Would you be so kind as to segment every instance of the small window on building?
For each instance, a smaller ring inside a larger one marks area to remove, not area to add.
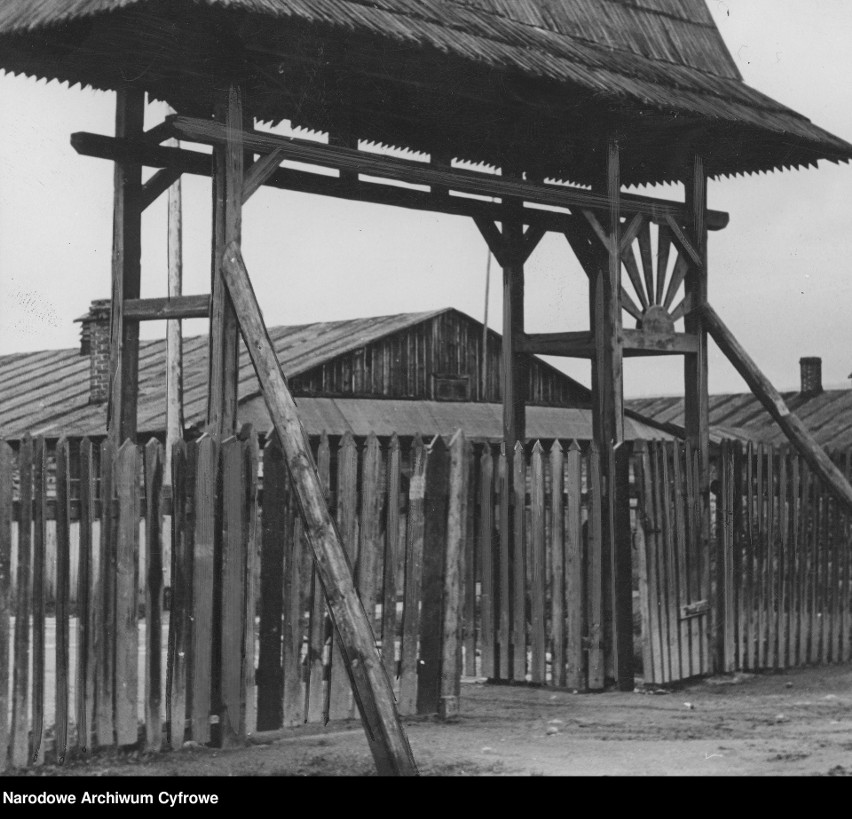
[[[433,391],[435,400],[444,401],[466,401],[470,400],[470,377],[467,375],[450,375],[436,374],[433,376],[434,384],[434,389]]]

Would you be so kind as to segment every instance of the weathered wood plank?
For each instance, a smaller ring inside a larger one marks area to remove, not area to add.
[[[787,578],[789,567],[789,553],[791,544],[790,533],[790,500],[792,480],[789,449],[781,449],[779,461],[779,491],[780,537],[777,556],[776,611],[777,634],[776,669],[786,668],[788,664],[787,651]]]
[[[160,752],[163,743],[161,702],[162,668],[163,557],[162,550],[163,525],[162,496],[164,461],[161,444],[153,437],[145,447],[144,453],[146,510],[145,523],[147,581],[145,599],[146,637],[145,676],[145,747],[150,752]]]
[[[425,520],[425,482],[427,471],[427,451],[419,436],[415,436],[411,446],[411,472],[409,484],[408,513],[406,545],[401,661],[400,670],[399,703],[400,713],[407,715],[416,713],[417,689],[418,638],[420,631],[420,604],[422,588],[424,534]]]
[[[756,538],[754,542],[755,554],[755,594],[756,612],[755,635],[756,648],[755,655],[755,669],[761,669],[765,667],[766,648],[765,643],[766,614],[765,607],[765,544],[767,521],[767,508],[765,490],[765,472],[766,460],[764,447],[759,443],[755,451],[756,463],[756,519],[755,532]]]
[[[466,439],[460,429],[450,442],[449,493],[444,569],[440,696],[438,712],[441,719],[447,720],[456,719],[459,714],[460,683],[462,670],[461,613],[464,586],[462,573],[463,547],[466,535],[468,466]]]
[[[222,490],[221,627],[221,686],[220,735],[223,748],[245,739],[245,680],[243,660],[246,577],[245,468],[244,443],[233,437],[223,441],[221,449]]]
[[[582,455],[577,441],[572,441],[565,458],[567,509],[567,520],[565,532],[565,590],[566,612],[566,660],[565,685],[572,690],[580,691],[586,689],[586,669],[584,644],[585,630],[586,583],[583,538],[582,507]]]
[[[45,694],[45,631],[46,579],[45,565],[46,557],[46,519],[45,510],[47,490],[47,468],[45,443],[43,437],[34,439],[33,470],[33,493],[34,509],[33,514],[32,613],[32,674],[30,760],[31,765],[41,765],[44,761],[44,744],[45,731],[44,716]]]
[[[382,617],[382,655],[386,671],[392,683],[397,676],[396,647],[396,638],[397,592],[396,583],[399,554],[400,522],[400,502],[401,456],[398,436],[394,434],[389,445],[387,457],[387,498],[386,502],[387,516],[383,570]]]
[[[192,568],[192,678],[191,701],[191,732],[193,741],[205,744],[210,741],[210,718],[212,706],[213,634],[213,606],[215,533],[219,502],[217,489],[219,454],[219,443],[212,435],[203,435],[196,443],[195,467],[196,473],[194,500],[194,552]]]
[[[686,539],[685,548],[687,583],[687,598],[690,604],[709,599],[702,593],[700,583],[700,569],[701,551],[700,547],[701,501],[698,491],[700,481],[698,455],[688,439],[684,445],[684,469],[686,516]],[[690,661],[691,675],[696,676],[702,674],[704,669],[702,658],[703,641],[702,636],[703,629],[699,618],[689,618],[691,656]],[[738,506],[741,510],[741,496]]]
[[[384,492],[381,482],[382,478],[382,457],[380,445],[376,434],[371,432],[366,441],[363,451],[361,477],[361,504],[359,526],[360,539],[356,572],[356,580],[360,597],[369,617],[374,636],[381,633],[381,621],[376,620],[376,608],[380,592],[379,584],[381,559],[383,554],[382,531],[382,519]]]
[[[462,627],[463,639],[463,654],[464,674],[470,678],[477,675],[477,577],[480,569],[481,557],[478,553],[475,526],[475,498],[477,486],[477,465],[474,460],[472,443],[467,439],[465,459],[467,466],[466,484],[468,488],[468,498],[465,505],[466,513],[464,538],[462,552],[462,573],[463,577],[462,590],[464,598]]]
[[[767,448],[767,463],[766,484],[768,512],[767,523],[765,588],[766,592],[765,602],[766,612],[766,667],[774,669],[776,664],[777,626],[776,619],[776,566],[777,546],[776,541],[779,533],[780,523],[777,505],[778,491],[777,479],[778,453],[770,444]]]
[[[285,481],[284,503],[286,511],[283,520],[282,532],[285,546],[283,586],[284,590],[283,649],[283,724],[288,727],[302,724],[305,718],[304,709],[305,699],[301,658],[302,638],[301,622],[302,548],[301,527],[298,522],[298,508],[294,490],[288,474]]]
[[[75,692],[76,751],[85,755],[91,748],[92,729],[94,725],[95,685],[95,669],[96,659],[94,633],[95,627],[94,609],[97,604],[94,592],[95,579],[94,574],[95,564],[92,551],[92,527],[95,515],[94,453],[92,443],[87,437],[80,442],[79,455],[79,506],[80,510],[78,564],[76,600],[77,626],[77,666]]]
[[[723,511],[721,521],[723,528],[723,545],[721,557],[723,566],[724,622],[723,634],[724,644],[724,670],[729,673],[735,671],[737,660],[736,637],[737,618],[736,613],[735,552],[736,536],[734,525],[734,505],[736,501],[735,488],[735,443],[727,441],[723,449],[723,493]]]
[[[239,437],[243,441],[244,477],[245,484],[242,498],[245,506],[243,537],[245,552],[245,572],[243,654],[243,686],[241,695],[244,704],[241,718],[246,734],[254,734],[257,725],[256,692],[256,651],[255,642],[257,622],[259,574],[258,495],[259,444],[257,434],[250,425],[244,425]]]
[[[532,683],[543,684],[546,680],[547,621],[545,609],[546,588],[545,535],[545,497],[543,449],[538,440],[533,448],[530,460],[531,482],[530,582],[529,591],[531,607],[530,616],[531,630],[530,641],[531,647],[530,670]]]
[[[115,691],[116,577],[116,513],[114,472],[116,451],[113,442],[108,438],[103,441],[100,451],[100,466],[101,476],[100,485],[101,518],[99,550],[99,591],[100,605],[97,610],[99,639],[96,683],[97,691],[97,745],[110,747],[115,741]]]
[[[337,484],[337,522],[342,544],[352,568],[358,566],[357,518],[357,478],[358,456],[357,448],[351,433],[347,431],[339,444]],[[354,706],[349,678],[344,669],[343,655],[335,637],[332,644],[331,676],[329,710],[329,719],[344,719],[352,716]],[[372,614],[368,612],[371,624],[372,633]]]
[[[511,485],[513,504],[511,566],[512,574],[512,679],[517,682],[526,681],[528,652],[527,617],[527,565],[526,484],[527,462],[523,444],[519,441],[515,444]]]
[[[12,699],[10,688],[10,656],[13,645],[13,636],[11,630],[11,616],[13,608],[11,573],[13,484],[14,458],[11,448],[4,440],[0,440],[0,774],[6,770],[10,761],[10,738],[12,734],[10,722]]]
[[[799,501],[799,526],[796,533],[797,538],[796,549],[796,571],[794,580],[793,603],[793,612],[795,616],[793,627],[796,665],[804,665],[806,661],[807,635],[805,627],[807,602],[806,589],[807,542],[810,505],[809,500],[811,492],[810,471],[799,454],[794,460],[800,476]]]
[[[511,579],[510,557],[511,539],[511,492],[507,452],[505,442],[502,442],[498,456],[497,471],[497,488],[499,507],[499,595],[498,678],[502,680],[512,680],[510,660],[511,654]]]
[[[755,577],[756,541],[755,506],[757,502],[755,495],[755,471],[753,443],[749,441],[746,446],[745,455],[745,506],[746,510],[745,527],[746,548],[745,587],[744,603],[745,609],[745,668],[750,671],[756,669],[756,614]]]
[[[119,746],[135,745],[138,741],[138,604],[139,515],[139,453],[135,443],[126,439],[116,455],[115,480],[118,501],[118,524],[116,534],[116,610],[115,711],[117,742]]]
[[[190,451],[183,439],[173,445],[171,463],[171,476],[173,499],[172,528],[172,541],[171,600],[169,622],[169,651],[168,655],[166,719],[169,727],[169,743],[173,749],[179,749],[183,744],[186,734],[189,695],[191,687],[192,647],[192,593],[194,526],[192,520],[191,500],[194,496],[195,478],[195,464],[189,461],[195,456],[195,447]]]
[[[551,560],[551,611],[550,615],[551,681],[554,686],[566,687],[566,641],[565,636],[566,614],[566,546],[564,488],[564,475],[565,459],[563,450],[559,441],[555,440],[551,446],[549,457],[551,484],[550,548]]]
[[[13,707],[11,719],[11,765],[15,768],[27,766],[31,760],[29,741],[30,734],[29,727],[30,688],[29,684],[30,650],[31,576],[32,567],[33,443],[30,434],[26,433],[20,445],[18,460],[21,513],[19,525],[15,618],[13,677]]]
[[[600,454],[595,441],[593,441],[588,455],[588,544],[587,548],[588,594],[588,686],[590,690],[602,690],[604,686],[603,623],[603,595],[602,558],[603,545],[602,532],[602,487],[600,465]]]
[[[286,507],[286,467],[277,437],[273,434],[265,447],[263,456],[264,496],[262,523],[262,541],[260,587],[261,600],[259,653],[257,675],[257,726],[260,731],[273,730],[282,727],[283,711],[282,623],[284,599],[284,558]]]
[[[678,583],[678,606],[681,610],[690,603],[686,562],[687,546],[687,531],[684,510],[685,503],[684,492],[684,475],[683,460],[684,454],[679,444],[675,444],[672,453],[674,492],[674,523],[675,561]],[[691,631],[689,621],[680,617],[679,630],[682,675],[685,679],[694,675],[691,665]]]
[[[632,560],[632,536],[630,520],[630,478],[629,474],[632,443],[622,441],[613,449],[609,451],[611,483],[613,495],[608,504],[612,535],[610,540],[612,581],[613,639],[614,672],[617,686],[620,691],[634,691]]]
[[[669,608],[667,598],[666,549],[666,531],[664,514],[665,498],[662,463],[664,456],[663,444],[659,440],[650,443],[651,464],[653,477],[652,485],[653,501],[657,535],[655,542],[655,563],[654,568],[656,579],[658,622],[660,645],[660,682],[669,682],[673,679],[669,635]]]
[[[497,598],[494,546],[494,530],[493,523],[494,501],[493,474],[494,464],[490,446],[486,442],[483,446],[479,466],[480,471],[479,488],[479,531],[481,563],[480,630],[481,660],[481,675],[487,679],[494,679],[497,675],[495,664],[496,655],[495,614],[495,606]]]
[[[325,722],[328,717],[328,708],[327,687],[324,683],[326,661],[324,657],[326,640],[326,635],[330,630],[325,599],[316,566],[312,564],[312,602],[310,616],[308,651],[307,661],[309,678],[307,688],[308,699],[306,713],[307,722]],[[327,434],[323,431],[317,453],[318,474],[324,497],[328,503],[331,494],[330,487],[330,448]]]
[[[650,496],[651,486],[650,461],[647,441],[637,441],[634,447],[634,466],[638,496],[637,505],[637,520],[636,524],[638,577],[642,626],[641,643],[642,641],[643,677],[645,684],[659,682],[660,675],[656,655],[659,650],[659,642],[655,619],[652,615],[652,607],[656,610],[656,580],[653,562],[653,542],[656,538],[654,514]]]
[[[57,509],[56,532],[56,577],[55,610],[55,683],[54,693],[55,715],[54,743],[56,762],[64,764],[68,751],[69,713],[69,684],[71,672],[70,653],[70,614],[69,609],[70,587],[70,539],[68,507],[69,503],[69,477],[70,456],[68,440],[63,438],[56,445],[56,491]]]
[[[671,476],[672,462],[674,455],[674,442],[664,442],[661,447],[661,463],[664,539],[664,551],[665,581],[662,585],[668,621],[668,634],[671,681],[683,679],[683,670],[681,664],[681,655],[679,617],[680,609],[678,604],[679,598],[677,567],[676,558],[677,534],[672,516],[672,509],[674,502]]]
[[[428,471],[426,477],[425,502],[425,521],[420,626],[420,654],[418,670],[417,714],[438,714],[440,702],[442,623],[444,580],[446,569],[445,554],[447,515],[449,496],[449,455],[444,439],[438,436],[430,446]]]
[[[811,664],[816,664],[819,660],[819,603],[818,596],[821,559],[820,550],[822,540],[823,512],[825,501],[825,488],[823,483],[814,476],[814,494],[812,504],[812,524],[810,544],[810,559],[808,583],[808,643],[809,647],[808,660]]]

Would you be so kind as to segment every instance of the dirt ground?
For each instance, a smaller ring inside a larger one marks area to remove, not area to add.
[[[462,717],[450,725],[430,719],[409,720],[405,726],[420,770],[425,775],[483,776],[620,775],[852,775],[852,666],[792,670],[784,674],[719,676],[666,691],[581,695],[539,688],[488,685],[471,681],[462,686]],[[298,729],[255,736],[247,747],[226,751],[196,747],[159,755],[108,752],[58,768],[49,765],[31,773],[38,775],[103,775],[212,776],[255,775],[373,775],[373,766],[359,722],[321,728]]]

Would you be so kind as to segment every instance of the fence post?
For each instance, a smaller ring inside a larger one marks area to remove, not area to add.
[[[612,517],[609,542],[612,550],[611,568],[612,580],[614,658],[616,683],[619,691],[632,691],[634,687],[632,590],[632,542],[630,522],[629,473],[632,443],[620,442],[614,450],[608,449],[611,467],[608,471],[612,485],[609,490],[614,494],[607,506]]]
[[[463,590],[462,570],[463,550],[466,532],[468,467],[465,436],[459,429],[450,442],[449,498],[443,588],[443,614],[440,699],[439,704],[440,719],[449,720],[458,718],[461,669],[461,610]]]
[[[0,638],[0,707],[0,773],[6,770],[9,757],[9,741],[11,736],[9,719],[10,707],[9,664],[10,632],[12,607],[11,584],[11,557],[13,502],[13,457],[12,450],[5,441],[0,440]]]

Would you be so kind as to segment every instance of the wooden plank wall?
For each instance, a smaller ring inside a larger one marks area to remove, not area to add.
[[[724,619],[717,650],[726,670],[775,670],[810,664],[847,663],[852,657],[852,590],[850,572],[850,511],[837,501],[801,457],[789,449],[764,445],[754,446],[726,440],[721,449],[716,525],[724,563],[718,573],[719,591],[717,606]],[[833,453],[832,461],[849,477],[852,466],[852,452]]]

